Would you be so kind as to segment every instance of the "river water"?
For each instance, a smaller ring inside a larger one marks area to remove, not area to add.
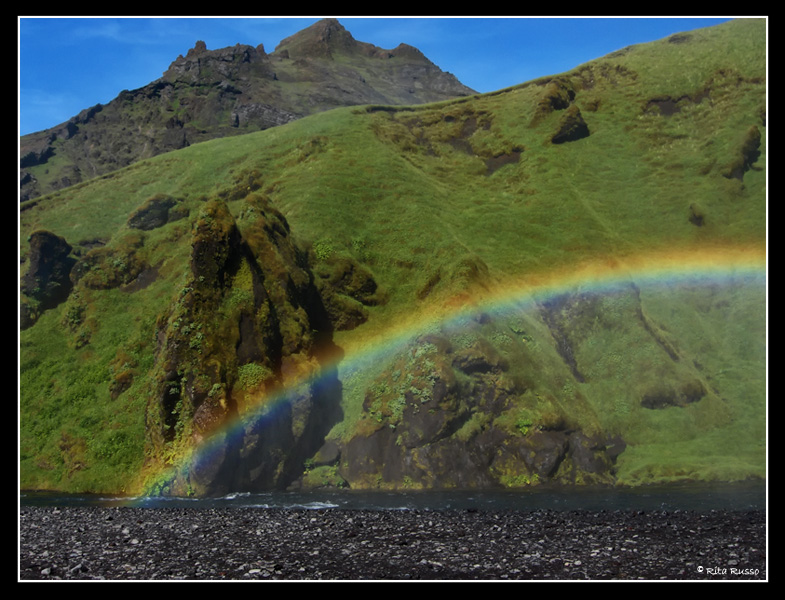
[[[215,498],[146,497],[117,497],[97,495],[71,495],[49,492],[20,492],[19,503],[23,506],[86,506],[162,508],[170,507],[204,509],[240,507],[303,509],[423,510],[478,510],[482,511],[575,510],[604,511],[627,510],[662,511],[685,510],[703,511],[718,510],[765,510],[767,494],[765,482],[736,484],[710,484],[696,483],[626,488],[548,488],[543,486],[525,491],[399,491],[391,492],[335,491],[237,493]]]

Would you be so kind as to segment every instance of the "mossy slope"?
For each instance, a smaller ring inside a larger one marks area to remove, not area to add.
[[[764,255],[766,222],[765,21],[741,20],[626,49],[562,74],[489,94],[419,107],[372,106],[333,110],[266,131],[193,145],[22,205],[22,276],[35,257],[25,241],[37,229],[65,238],[82,274],[65,302],[47,310],[25,295],[37,320],[21,333],[21,470],[23,487],[112,491],[135,486],[188,448],[165,432],[199,426],[198,407],[222,424],[267,377],[284,384],[284,355],[318,370],[344,351],[330,394],[335,410],[312,437],[304,436],[312,407],[266,430],[249,428],[242,449],[281,433],[308,441],[267,468],[258,486],[291,484],[303,468],[329,470],[329,476],[302,479],[365,487],[437,487],[522,486],[545,481],[634,484],[677,479],[734,479],[763,476],[765,461],[765,295],[759,284],[657,289],[631,275],[622,290],[608,296],[587,288],[547,298],[525,312],[482,315],[483,300],[517,284],[535,284],[587,265],[622,266],[646,256],[702,256],[735,250]],[[419,323],[427,329],[409,345],[357,373],[348,367],[361,350]],[[172,217],[145,231],[132,217],[158,195],[175,199]],[[436,316],[467,305],[479,310],[462,331],[434,325]],[[176,397],[187,401],[156,414],[167,372],[177,372]],[[222,258],[209,269],[193,268],[206,234],[210,256]],[[268,257],[261,240],[283,234],[289,241]],[[264,227],[251,225],[260,201],[271,218]],[[178,486],[213,481],[181,473]],[[241,479],[220,479],[221,486],[256,486]],[[205,211],[213,212],[211,229],[204,229]],[[271,322],[274,311],[291,312]]]

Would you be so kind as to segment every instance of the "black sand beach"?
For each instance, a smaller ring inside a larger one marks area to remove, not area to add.
[[[765,511],[553,511],[549,510],[494,512],[467,510],[316,510],[240,508],[201,509],[171,508],[35,507],[21,506],[19,516],[19,580],[41,580],[471,580],[767,580]]]

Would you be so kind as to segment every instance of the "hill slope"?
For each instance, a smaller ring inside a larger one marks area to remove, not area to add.
[[[359,488],[528,486],[546,482],[638,485],[655,481],[761,478],[765,473],[765,113],[765,21],[741,20],[622,50],[562,74],[485,95],[415,107],[380,105],[335,109],[254,134],[199,143],[21,205],[24,329],[21,333],[21,480],[23,488],[204,493],[334,484]]]
[[[415,104],[474,94],[449,73],[443,72],[416,49],[403,43],[390,51],[354,39],[336,19],[325,19],[282,41],[272,54],[266,53],[263,46],[240,45],[211,51],[200,41],[184,56],[178,57],[159,79],[137,90],[124,90],[110,104],[91,107],[59,126],[20,138],[20,186],[23,201],[129,165],[135,161],[206,140],[266,129],[310,114],[341,106],[372,103]]]

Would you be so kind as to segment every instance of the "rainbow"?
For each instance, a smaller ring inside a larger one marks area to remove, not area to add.
[[[425,333],[447,329],[456,330],[479,313],[502,315],[512,310],[525,310],[551,298],[573,292],[611,293],[634,282],[637,287],[711,284],[752,286],[763,290],[767,288],[767,266],[765,249],[759,246],[726,246],[695,250],[671,249],[629,257],[589,261],[498,285],[492,292],[486,290],[424,307],[405,321],[396,320],[396,325],[365,332],[362,327],[339,340],[341,356],[322,361],[320,373],[329,375],[314,375],[297,382],[278,393],[261,398],[254,418],[258,424],[275,420],[278,411],[304,390],[318,391],[319,387],[330,385],[336,376],[342,381],[384,362]],[[217,452],[243,435],[245,420],[239,419],[226,425],[212,437],[179,458],[172,467],[147,478],[145,490],[149,492],[190,465],[209,464]]]

